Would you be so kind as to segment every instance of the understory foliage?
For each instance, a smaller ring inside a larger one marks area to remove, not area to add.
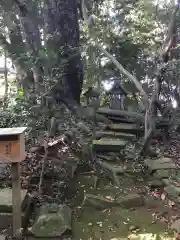
[[[103,85],[104,81],[110,81],[115,79],[119,79],[128,92],[139,94],[134,84],[122,74],[118,70],[110,60],[96,47],[96,43],[100,44],[109,52],[132,74],[141,82],[146,93],[151,97],[152,93],[157,66],[159,60],[157,57],[159,54],[174,6],[170,4],[165,6],[156,6],[149,0],[113,0],[89,1],[90,8],[89,11],[92,14],[93,28],[88,29],[82,18],[82,11],[79,1],[69,0],[60,1],[48,0],[10,0],[12,1],[1,0],[0,5],[1,18],[0,21],[0,44],[6,53],[6,57],[11,60],[16,73],[13,82],[9,82],[9,88],[12,84],[17,90],[16,93],[6,92],[6,98],[8,94],[8,104],[4,105],[5,96],[3,95],[1,103],[1,120],[0,127],[7,127],[21,125],[28,125],[30,130],[34,129],[35,137],[37,137],[36,130],[47,130],[49,126],[49,121],[52,117],[63,118],[62,103],[70,108],[75,105],[80,103],[80,97],[82,90],[90,86],[95,86],[103,93]],[[177,56],[174,61],[169,61],[167,70],[162,85],[161,99],[166,103],[171,103],[175,100],[178,107],[179,103],[179,61]],[[178,55],[179,47],[177,43],[176,55]]]

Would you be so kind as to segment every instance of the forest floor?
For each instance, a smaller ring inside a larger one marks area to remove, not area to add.
[[[180,169],[180,149],[179,145],[180,141],[180,134],[174,133],[166,146],[157,141],[153,147],[160,152],[158,157],[152,158],[148,157],[145,162],[146,167],[144,172],[140,170],[134,171],[134,166],[133,155],[129,161],[121,161],[121,157],[118,152],[106,152],[102,154],[106,157],[106,162],[112,166],[117,165],[122,167],[123,171],[117,175],[120,183],[118,187],[110,180],[103,178],[95,189],[94,186],[95,177],[92,175],[78,174],[73,181],[72,189],[75,189],[74,196],[68,203],[73,212],[72,217],[72,232],[74,240],[123,240],[127,239],[134,240],[147,240],[162,239],[166,240],[179,239],[180,227]],[[30,177],[37,175],[37,166],[40,167],[31,155],[31,162],[24,161],[22,167],[23,173],[22,178],[22,187],[26,188]],[[50,189],[49,196],[56,195],[56,199],[59,198],[51,183],[56,184],[53,179],[49,185]],[[9,181],[6,177],[5,183],[1,182],[2,187],[10,186],[11,178],[9,175]],[[30,184],[37,187],[37,179]]]
[[[138,173],[134,175],[126,176],[119,176],[120,182],[120,186],[116,187],[108,182],[102,181],[100,185],[97,189],[93,189],[93,176],[81,176],[78,182],[79,188],[82,195],[91,195],[110,200],[118,199],[124,196],[136,195],[143,196],[143,202],[141,207],[136,198],[125,208],[119,205],[100,209],[90,201],[81,208],[78,206],[75,210],[73,221],[73,226],[75,239],[112,240],[138,239],[179,239],[180,223],[179,192],[180,181],[177,181],[177,170],[176,173],[176,177],[174,180],[174,171],[172,178],[171,172],[178,169],[168,169],[163,167],[168,163],[164,163],[162,167],[158,169],[159,173],[164,173],[163,179],[156,176],[151,173],[144,176]],[[179,146],[180,136],[176,133],[172,138],[170,142],[165,146],[158,143],[157,147],[167,156],[166,160],[171,158],[177,168],[180,163],[179,160],[180,150]],[[169,189],[174,185],[175,190]],[[156,161],[156,159],[151,159],[151,161]],[[162,182],[165,178],[165,184]]]

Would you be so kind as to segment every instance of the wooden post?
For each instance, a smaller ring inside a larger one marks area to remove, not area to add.
[[[20,162],[24,160],[26,155],[25,152],[25,145],[24,132],[26,129],[26,127],[22,127],[18,128],[0,128],[0,158],[1,162],[6,163],[11,163],[12,167],[12,197],[13,219],[13,235],[17,235],[17,231],[21,229],[21,220],[22,216],[21,209],[21,191],[20,170]]]
[[[20,172],[20,163],[18,162],[14,163],[12,163],[12,198],[13,216],[13,235],[16,235],[18,230],[20,229],[22,225],[21,220],[22,216],[21,209],[21,189]]]

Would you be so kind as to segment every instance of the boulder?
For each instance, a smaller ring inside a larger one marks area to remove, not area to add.
[[[41,206],[39,212],[38,216],[37,216],[35,221],[30,229],[30,232],[36,237],[42,237],[40,238],[49,237],[53,238],[56,237],[61,237],[63,233],[64,234],[68,232],[71,232],[72,228],[71,227],[71,218],[72,212],[70,208],[66,205],[48,204],[44,204],[46,205]]]

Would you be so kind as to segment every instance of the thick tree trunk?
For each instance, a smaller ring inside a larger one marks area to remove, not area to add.
[[[64,93],[64,98],[74,100],[78,103],[80,103],[80,97],[83,81],[83,70],[80,52],[79,45],[79,30],[77,9],[77,5],[76,1],[72,0],[65,0],[59,2],[52,0],[45,0],[45,8],[44,17],[47,24],[47,29],[46,33],[48,37],[46,44],[49,50],[57,54],[57,67],[58,69],[55,74],[58,81],[58,85],[62,84]]]
[[[3,108],[5,109],[7,107],[8,103],[8,76],[7,61],[7,54],[5,49],[4,54],[4,77],[5,85],[4,100],[4,104]]]
[[[72,105],[80,102],[80,97],[83,81],[83,70],[79,45],[79,31],[77,7],[77,2],[73,0],[65,0],[61,1],[53,0],[46,0],[38,2],[31,0],[17,1],[19,0],[13,0],[11,5],[6,6],[5,12],[7,17],[5,22],[9,30],[9,37],[12,43],[8,43],[5,36],[0,35],[0,44],[7,47],[8,57],[11,57],[19,73],[18,75],[19,79],[25,79],[29,76],[28,71],[30,70],[33,81],[29,81],[35,89],[37,97],[50,93],[55,100],[58,98],[55,93],[59,96],[59,100],[69,101]],[[30,67],[25,64],[27,59],[23,58],[28,56]],[[44,37],[40,32],[41,28],[46,35]],[[46,39],[43,46],[42,39]],[[19,18],[16,17],[17,14]]]

